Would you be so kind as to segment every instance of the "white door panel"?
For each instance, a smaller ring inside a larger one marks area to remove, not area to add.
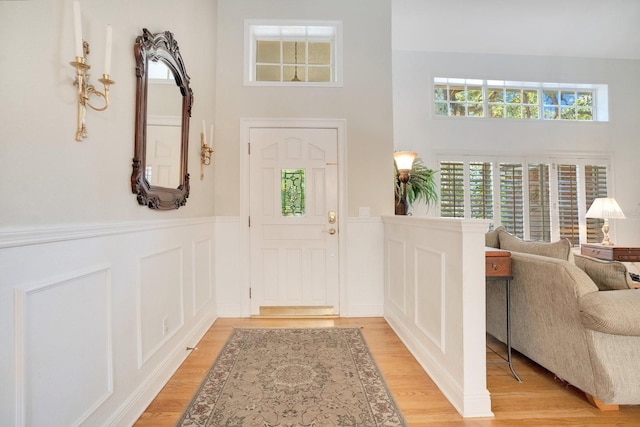
[[[337,129],[275,128],[251,128],[250,133],[251,150],[250,159],[250,204],[251,286],[252,290],[251,313],[257,314],[260,306],[338,306],[339,283],[337,222],[329,223],[331,212],[338,213],[337,168]],[[298,187],[290,186],[285,193],[282,189],[283,170],[296,171],[295,176],[304,178],[304,190],[294,191]],[[301,212],[295,213],[283,212],[283,200],[296,200],[304,196]]]

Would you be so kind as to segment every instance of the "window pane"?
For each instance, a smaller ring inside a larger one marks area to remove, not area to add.
[[[331,81],[331,69],[328,67],[308,67],[308,81],[313,82],[327,82]]]
[[[551,241],[551,234],[549,180],[549,164],[528,164],[528,171],[529,193],[529,231],[531,240],[546,241]]]
[[[484,116],[483,104],[470,103],[468,106],[468,116],[471,116],[480,117]]]
[[[305,66],[283,66],[283,81],[287,82],[290,81],[306,81]]]
[[[256,68],[256,81],[281,81],[280,72],[280,65],[258,65]]]
[[[311,64],[329,65],[331,62],[331,44],[327,42],[309,42],[308,45],[308,55],[309,53],[308,63]]]
[[[468,86],[466,92],[467,96],[467,100],[471,102],[483,102],[483,94],[482,87],[472,86]]]
[[[489,88],[488,91],[488,101],[491,102],[504,102],[504,90],[500,88]]]
[[[505,114],[505,110],[504,105],[500,104],[492,105],[490,103],[489,108],[489,117],[500,118],[504,117]]]
[[[470,198],[470,202],[471,218],[482,219],[493,219],[493,193],[492,170],[492,163],[487,163],[474,162],[469,164]]]
[[[447,103],[437,102],[435,105],[435,114],[439,116],[445,116],[449,115],[448,105]]]
[[[299,41],[289,42],[285,41],[283,44],[283,64],[306,64],[306,42],[297,42]]]
[[[466,93],[464,89],[464,86],[450,86],[449,89],[449,100],[454,101],[465,101],[466,99]]]
[[[576,165],[558,165],[558,212],[560,232],[560,238],[567,238],[574,245],[579,245],[579,221],[578,198],[578,169]]]
[[[281,208],[282,216],[303,216],[305,213],[305,169],[281,169]]]
[[[265,63],[280,64],[280,41],[257,41],[256,50],[256,63]]]
[[[455,217],[464,218],[464,164],[461,162],[440,162],[441,193],[440,197],[441,201],[441,217]]]
[[[523,185],[522,181],[523,175],[523,168],[522,164],[516,164],[500,163],[500,200],[501,224],[511,233],[519,237],[523,237],[524,232],[523,219]]]
[[[596,198],[607,197],[607,189],[606,166],[592,165],[587,165],[585,168],[585,195],[586,209],[588,210],[591,205]],[[586,218],[587,238],[587,242],[602,242],[603,238],[602,227],[604,223],[604,219],[592,218]]]
[[[448,93],[447,91],[446,86],[444,86],[436,85],[434,88],[434,100],[437,101],[447,100],[449,98],[447,97]]]

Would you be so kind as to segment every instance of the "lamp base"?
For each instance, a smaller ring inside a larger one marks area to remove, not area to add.
[[[609,236],[609,229],[608,220],[605,218],[604,224],[602,228],[603,236],[604,234],[603,240],[601,244],[605,246],[614,246],[614,243],[610,241]]]

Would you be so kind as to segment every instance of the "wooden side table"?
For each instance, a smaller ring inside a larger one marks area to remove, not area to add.
[[[522,382],[522,381],[513,368],[512,360],[511,337],[510,302],[510,283],[512,278],[511,271],[511,254],[509,251],[485,247],[485,275],[487,281],[504,281],[506,288],[506,322],[507,344],[507,360],[511,373],[517,381]]]
[[[580,246],[581,254],[603,260],[611,261],[632,262],[640,262],[640,247],[607,246],[600,244],[583,244]]]

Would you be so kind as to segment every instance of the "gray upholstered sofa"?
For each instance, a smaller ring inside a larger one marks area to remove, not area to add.
[[[602,409],[617,409],[618,404],[640,404],[640,289],[629,289],[630,280],[624,264],[604,262],[572,253],[570,244],[567,240],[551,243],[524,241],[500,229],[486,234],[486,246],[510,250],[512,259],[511,312],[512,348],[516,350],[587,394],[588,400]],[[506,343],[505,287],[491,281],[487,283],[487,332]]]

